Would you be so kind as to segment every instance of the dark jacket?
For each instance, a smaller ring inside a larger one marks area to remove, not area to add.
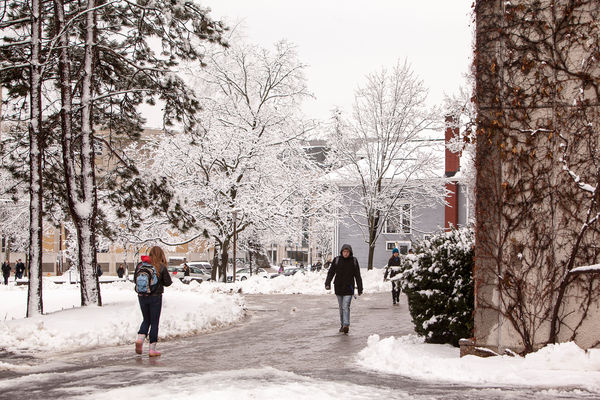
[[[330,286],[332,280],[335,275],[334,286],[336,295],[353,295],[355,286],[358,290],[358,294],[362,294],[363,290],[363,286],[358,262],[353,255],[351,245],[344,244],[340,252],[340,256],[334,259],[329,269],[325,283],[326,288]],[[349,258],[344,258],[341,254],[344,249],[348,249],[350,252]]]
[[[384,280],[388,278],[388,273],[390,279],[400,272],[400,259],[401,258],[392,256],[388,261],[387,267],[386,267],[384,276]]]
[[[25,267],[24,263],[20,262],[18,263],[17,263],[15,267],[15,271],[18,273],[23,273],[25,271]]]
[[[9,264],[5,262],[5,263],[2,264],[2,272],[4,276],[6,276],[10,275],[11,269],[10,264]]]
[[[156,289],[150,296],[158,296],[162,295],[164,291],[164,287],[168,287],[172,284],[172,280],[167,267],[163,265],[158,273],[158,285]],[[150,258],[147,256],[142,256],[142,261],[136,267],[134,277],[134,283],[137,277],[138,268],[143,262],[150,263]]]

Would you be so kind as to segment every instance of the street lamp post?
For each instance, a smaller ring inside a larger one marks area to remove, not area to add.
[[[232,262],[233,268],[233,273],[232,282],[236,282],[236,267],[237,245],[237,212],[235,209],[233,212],[233,264]]]

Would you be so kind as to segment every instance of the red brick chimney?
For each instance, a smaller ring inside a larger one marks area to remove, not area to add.
[[[458,210],[459,206],[458,201],[458,181],[449,179],[452,177],[460,170],[460,153],[455,153],[449,150],[446,145],[445,154],[445,177],[447,180],[445,186],[448,193],[446,196],[445,217],[445,221],[444,226],[446,231],[450,230],[451,225],[455,227],[458,225]],[[454,137],[459,135],[459,129],[456,125],[455,118],[450,115],[446,117],[445,144],[447,145]]]

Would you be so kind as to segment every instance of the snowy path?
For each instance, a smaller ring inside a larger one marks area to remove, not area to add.
[[[247,295],[249,318],[230,329],[183,339],[162,342],[158,345],[165,355],[157,359],[134,355],[133,345],[72,354],[59,354],[48,360],[37,360],[38,366],[24,373],[0,372],[0,399],[76,398],[113,399],[151,397],[155,399],[289,399],[439,399],[539,399],[594,398],[578,391],[548,391],[540,389],[515,389],[503,387],[469,387],[418,381],[397,376],[365,371],[355,363],[356,354],[366,346],[367,337],[374,332],[382,336],[400,336],[413,332],[405,300],[400,307],[392,307],[389,293],[366,294],[352,304],[351,335],[338,334],[338,305],[334,296],[284,295]],[[0,361],[10,356],[2,354]]]

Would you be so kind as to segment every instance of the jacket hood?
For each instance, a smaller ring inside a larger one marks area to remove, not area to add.
[[[343,244],[340,251],[340,257],[341,255],[343,257],[342,253],[344,249],[348,249],[350,252],[350,257],[353,257],[353,253],[352,248],[349,244]]]

